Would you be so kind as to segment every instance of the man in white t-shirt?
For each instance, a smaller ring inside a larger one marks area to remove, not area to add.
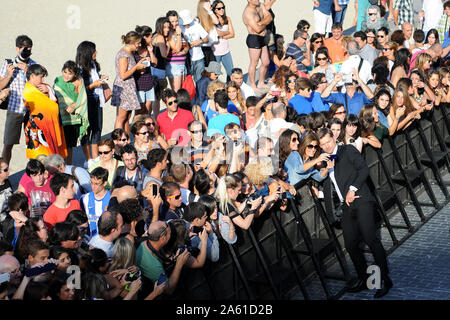
[[[243,98],[246,99],[251,96],[255,96],[255,93],[253,89],[247,84],[243,81],[243,73],[241,69],[239,68],[235,68],[231,70],[230,80],[233,81],[240,87]]]
[[[189,9],[185,9],[181,11],[180,10],[179,15],[181,28],[184,35],[188,41],[191,47],[190,52],[192,64],[192,74],[194,82],[197,82],[201,77],[201,73],[205,70],[204,55],[202,49],[202,45],[209,42],[208,33],[201,25],[199,22],[195,21]]]
[[[272,104],[272,111],[273,119],[269,121],[270,135],[273,145],[277,144],[279,137],[286,129],[289,129],[295,131],[300,135],[300,132],[298,127],[296,124],[285,121],[287,114],[287,109],[285,103],[277,102]]]
[[[106,211],[101,216],[98,222],[98,229],[99,233],[92,238],[89,242],[89,246],[95,248],[102,249],[106,254],[108,258],[112,258],[113,254],[114,241],[120,236],[123,224],[123,220],[122,216],[118,213]]]

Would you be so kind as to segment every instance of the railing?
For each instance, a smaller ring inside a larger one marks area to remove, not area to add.
[[[176,292],[169,298],[176,299],[238,300],[247,299],[285,299],[290,291],[298,289],[306,300],[311,298],[306,285],[314,275],[319,277],[326,298],[331,299],[338,298],[344,290],[332,293],[325,278],[348,280],[348,271],[342,248],[342,233],[331,228],[321,202],[312,196],[310,190],[312,182],[308,180],[297,185],[298,195],[290,201],[290,209],[286,212],[275,210],[263,213],[261,217],[256,218],[248,231],[237,228],[238,240],[234,245],[227,244],[224,240],[220,240],[220,260],[214,263],[207,262],[201,270],[183,269]],[[441,104],[405,131],[383,141],[381,151],[366,146],[364,154],[368,165],[381,219],[382,227],[387,228],[392,245],[384,248],[390,253],[410,237],[440,209],[448,202],[449,198],[442,176],[450,170],[448,150],[450,125],[448,115],[450,104]],[[326,267],[335,262],[340,262],[340,273],[331,276]],[[390,219],[399,211],[404,223],[399,225],[391,223]],[[404,206],[410,203],[416,207],[417,215],[407,214]],[[443,197],[434,193],[430,186],[430,181],[440,186]],[[419,202],[417,196],[425,190],[431,202]],[[422,209],[425,205],[434,207],[434,211],[426,215]],[[400,233],[396,233],[395,229],[405,229]],[[444,198],[439,203],[436,198]]]

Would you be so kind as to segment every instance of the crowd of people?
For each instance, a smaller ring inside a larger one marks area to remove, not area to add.
[[[350,36],[343,36],[343,24],[349,0],[313,0],[315,33],[307,20],[300,20],[293,30],[292,40],[286,44],[284,35],[276,34],[274,0],[249,0],[241,18],[249,33],[246,39],[250,61],[247,71],[236,66],[229,46],[235,35],[233,24],[236,18],[226,15],[227,0],[199,0],[196,15],[187,9],[170,11],[156,20],[155,27],[139,26],[122,36],[123,46],[114,59],[116,75],[111,89],[108,85],[109,76],[101,74],[95,42],[83,41],[78,46],[75,58],[64,63],[52,86],[44,82],[46,68],[30,58],[33,42],[27,35],[19,35],[16,40],[17,58],[4,60],[0,70],[0,102],[7,111],[0,171],[0,274],[8,275],[0,285],[0,299],[40,300],[143,299],[150,300],[173,293],[185,268],[202,268],[206,261],[217,262],[220,258],[219,241],[235,244],[242,230],[247,230],[257,218],[273,209],[288,211],[288,199],[296,197],[296,184],[311,177],[320,183],[313,196],[335,203],[328,211],[334,227],[343,230],[345,246],[358,274],[357,280],[347,286],[350,293],[366,289],[367,265],[360,243],[365,241],[381,270],[382,286],[375,294],[376,298],[384,296],[392,286],[385,251],[376,233],[373,197],[366,183],[369,171],[361,152],[365,147],[380,148],[384,138],[406,128],[437,105],[450,102],[449,35],[450,1],[426,0],[416,15],[412,0],[359,0],[355,19],[356,31]],[[8,179],[13,146],[19,143],[23,125],[28,163],[16,189]],[[110,100],[117,109],[114,132],[102,139],[103,106]],[[68,281],[72,264],[81,269],[81,287],[73,288]],[[80,143],[85,157],[84,165],[73,165],[73,151]]]

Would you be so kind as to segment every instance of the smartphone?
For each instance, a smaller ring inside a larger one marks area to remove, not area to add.
[[[271,94],[273,96],[279,96],[281,93],[281,91],[272,91]]]
[[[30,277],[42,274],[43,273],[49,272],[56,269],[57,265],[53,263],[47,263],[47,264],[41,267],[35,267],[26,269],[25,274],[25,276]]]
[[[204,228],[202,227],[194,226],[192,230],[192,232],[198,234],[202,232]]]
[[[166,273],[162,273],[159,277],[157,281],[157,284],[158,286],[161,285],[161,284],[166,282],[167,278],[168,277],[164,274]]]
[[[153,184],[152,187],[152,191],[153,197],[156,197],[158,192],[158,186],[155,184]]]

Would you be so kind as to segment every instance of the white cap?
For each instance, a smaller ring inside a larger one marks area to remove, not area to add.
[[[188,25],[192,23],[194,19],[190,10],[186,9],[184,9],[178,13],[179,17],[182,21],[183,22],[179,24],[181,25]]]

